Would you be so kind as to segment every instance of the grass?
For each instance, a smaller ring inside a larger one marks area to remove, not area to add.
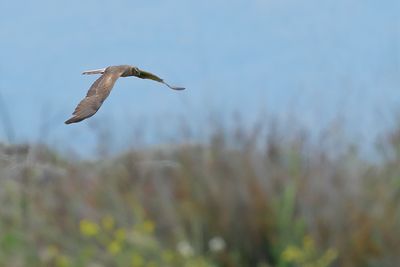
[[[249,131],[240,126],[229,129],[216,128],[205,143],[197,144],[182,141],[179,145],[130,150],[116,155],[90,161],[76,160],[60,154],[50,148],[39,145],[0,145],[0,266],[16,267],[21,266],[149,266],[259,266],[313,266],[317,267],[336,266],[398,266],[400,262],[398,250],[400,243],[400,131],[395,131],[381,142],[380,162],[366,162],[353,146],[331,149],[329,136],[325,144],[309,142],[305,133],[288,135],[280,132],[264,131],[261,124]]]

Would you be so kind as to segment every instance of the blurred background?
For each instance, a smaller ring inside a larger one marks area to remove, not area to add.
[[[399,117],[400,95],[400,1],[367,1],[267,0],[198,2],[166,1],[59,1],[40,0],[34,1],[0,1],[0,192],[0,266],[196,266],[398,266],[400,262],[400,131]],[[132,78],[119,79],[110,96],[95,116],[80,123],[66,126],[63,122],[69,117],[96,77],[81,75],[82,71],[120,64],[134,65],[159,75],[171,84],[187,87],[186,91],[176,92],[154,82]]]

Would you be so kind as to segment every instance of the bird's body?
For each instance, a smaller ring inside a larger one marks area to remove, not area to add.
[[[78,105],[73,113],[73,116],[65,122],[67,124],[79,122],[94,115],[98,110],[101,106],[104,101],[109,95],[116,81],[120,77],[124,77],[133,76],[144,79],[150,79],[162,83],[166,85],[170,88],[176,90],[182,90],[186,88],[180,87],[174,87],[167,84],[164,80],[153,74],[139,69],[137,67],[126,65],[121,65],[119,66],[111,66],[103,69],[93,70],[83,72],[83,74],[103,74],[92,85],[88,91],[86,96]]]

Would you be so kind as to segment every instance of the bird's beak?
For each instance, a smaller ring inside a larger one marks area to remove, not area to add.
[[[106,68],[101,68],[103,69],[89,70],[85,71],[81,74],[86,75],[99,74],[103,74],[105,72]]]

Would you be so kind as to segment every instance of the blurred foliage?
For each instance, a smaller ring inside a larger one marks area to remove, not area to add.
[[[0,145],[0,266],[54,266],[58,267],[143,266],[227,266],[290,267],[298,266],[317,267],[340,266],[400,266],[400,178],[399,135],[396,131],[379,144],[381,159],[371,162],[364,159],[357,153],[357,148],[329,135],[316,142],[310,141],[303,131],[283,131],[274,125],[266,128],[261,124],[249,129],[237,124],[231,129],[215,127],[207,142],[200,144],[190,143],[190,131],[186,129],[187,136],[178,144],[142,149],[131,149],[116,156],[104,156],[97,160],[80,160],[60,154],[42,145]]]

